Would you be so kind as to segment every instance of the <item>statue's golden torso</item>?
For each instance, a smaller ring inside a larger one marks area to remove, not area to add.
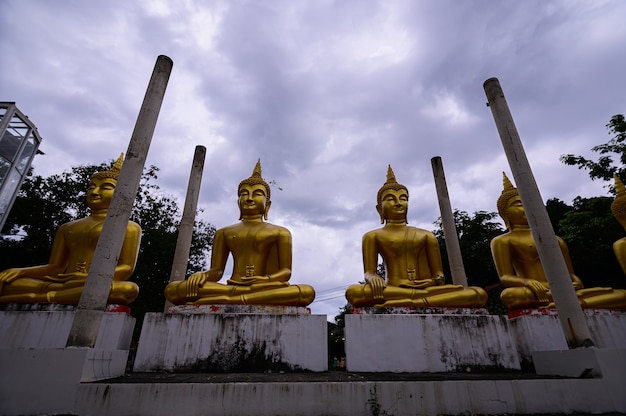
[[[429,232],[415,227],[405,226],[387,226],[380,229],[368,232],[364,237],[364,241],[372,238],[376,247],[376,251],[382,255],[385,265],[387,284],[397,286],[404,284],[410,285],[416,280],[432,278],[434,270],[429,262],[425,249],[428,245]]]
[[[67,273],[88,270],[91,263],[96,246],[104,224],[104,218],[95,218],[90,216],[85,218],[70,222],[63,225],[58,230],[65,243],[69,255],[67,264],[62,272]]]
[[[493,244],[504,246],[508,252],[516,275],[520,277],[532,279],[548,283],[542,266],[534,239],[530,230],[521,230],[519,231],[513,231],[497,237],[493,239]]]
[[[249,277],[257,275],[267,275],[276,272],[278,264],[277,256],[278,240],[281,235],[290,237],[290,233],[286,228],[263,222],[249,223],[245,222],[241,222],[236,224],[222,228],[218,233],[223,233],[223,238],[227,248],[233,255],[234,263],[232,275],[230,279],[235,282],[241,282],[243,277]]]

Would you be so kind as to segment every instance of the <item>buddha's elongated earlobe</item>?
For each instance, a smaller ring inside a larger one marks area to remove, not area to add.
[[[385,219],[383,214],[381,205],[379,204],[377,204],[376,207],[378,213],[379,213],[381,224],[383,224],[385,223]]]
[[[264,219],[267,220],[268,218],[268,212],[270,208],[271,202],[272,201],[266,200],[266,204],[264,212]]]

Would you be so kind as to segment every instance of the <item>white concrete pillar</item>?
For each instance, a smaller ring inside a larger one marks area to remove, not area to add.
[[[446,252],[447,250],[452,279],[453,283],[467,287],[468,285],[462,258],[461,250],[450,201],[441,157],[432,157],[431,162],[436,188],[445,240]]]
[[[141,177],[163,99],[173,64],[169,57],[160,55],[157,59],[136,123],[105,221],[79,302],[66,346],[81,347],[93,347],[99,330],[100,323],[106,307],[112,280],[122,246],[128,222]]]
[[[169,282],[179,281],[184,280],[188,262],[198,200],[206,152],[205,146],[196,146],[187,191],[182,218],[179,227],[176,247]],[[166,300],[164,310],[165,313],[173,304]]]
[[[594,346],[586,321],[550,220],[532,172],[501,87],[497,78],[490,78],[484,82],[484,89],[488,100],[487,104],[491,110],[525,211],[550,288],[564,333],[565,337],[570,348],[585,346]]]

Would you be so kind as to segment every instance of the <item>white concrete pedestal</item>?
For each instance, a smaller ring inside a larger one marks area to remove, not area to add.
[[[12,304],[0,312],[0,350],[5,349],[33,348],[38,349],[65,348],[73,320],[75,306],[69,305],[24,305]],[[125,312],[106,312],[103,316],[97,339],[94,348],[108,350],[128,350],[131,342],[136,319]],[[127,311],[131,311],[126,307],[120,307]]]
[[[327,357],[327,324],[325,315],[256,313],[212,313],[208,304],[203,313],[193,310],[187,313],[177,306],[179,313],[149,313],[145,315],[133,369],[136,372],[254,372],[277,371],[324,371],[328,370]],[[215,310],[224,309],[217,304]],[[262,306],[257,311],[264,311]]]
[[[0,350],[0,407],[3,415],[60,414],[73,414],[77,390],[81,383],[117,377],[124,374],[128,351],[116,350],[105,350],[85,348],[65,348],[63,349],[22,349]]]
[[[565,350],[537,351],[532,353],[533,360],[536,372],[540,375],[552,375],[556,376],[597,378],[601,379],[605,389],[609,394],[613,406],[617,411],[626,412],[626,395],[623,388],[626,384],[626,349],[615,349],[590,347]]]
[[[523,310],[509,314],[509,323],[519,354],[520,361],[523,366],[532,366],[534,351],[558,351],[567,350],[568,347],[556,310]],[[596,347],[614,349],[626,349],[626,312],[622,311],[595,309],[585,309],[584,312],[589,330]]]
[[[123,312],[107,312],[103,316],[95,348],[65,348],[74,315],[74,307],[63,305],[4,305],[5,310],[0,312],[0,415],[53,414],[73,414],[75,406],[76,393],[81,383],[117,377],[124,374],[127,362],[129,348],[136,319]]]
[[[345,317],[346,358],[348,371],[363,372],[441,372],[478,371],[504,369],[521,369],[514,341],[507,325],[506,317],[491,315],[453,314],[418,314],[394,314],[391,307],[387,314],[350,314]]]

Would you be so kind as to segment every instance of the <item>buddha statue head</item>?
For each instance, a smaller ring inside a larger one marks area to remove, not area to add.
[[[514,201],[519,201],[519,194],[517,188],[515,188],[509,179],[503,171],[503,190],[497,201],[497,209],[500,216],[503,220],[507,229],[511,229],[511,225],[508,210],[511,205]]]
[[[262,178],[261,164],[259,159],[256,164],[250,177],[241,181],[238,186],[238,198],[240,198],[242,193],[242,189],[250,187],[262,187],[264,189],[265,197],[264,205],[262,214],[266,221],[268,217],[268,213],[271,203],[270,196],[271,198],[271,192],[269,184]],[[240,199],[239,201],[240,215],[240,221],[243,217],[243,207]]]
[[[385,184],[378,190],[377,197],[377,203],[376,208],[380,216],[381,224],[384,224],[387,219],[387,215],[383,211],[383,199],[385,194],[389,191],[396,191],[394,192],[402,191],[406,196],[406,201],[408,204],[408,199],[409,193],[407,187],[397,182],[395,175],[390,165],[388,165],[388,169]],[[406,210],[404,213],[404,219],[405,223],[409,223],[406,217]]]
[[[615,199],[611,205],[611,210],[614,216],[623,227],[626,228],[626,189],[624,185],[617,175],[614,175],[616,195]]]
[[[90,180],[86,194],[86,201],[88,206],[91,210],[92,214],[98,213],[104,213],[108,209],[114,193],[123,162],[124,157],[123,152],[115,162],[112,168],[109,170],[97,172],[91,175]]]

